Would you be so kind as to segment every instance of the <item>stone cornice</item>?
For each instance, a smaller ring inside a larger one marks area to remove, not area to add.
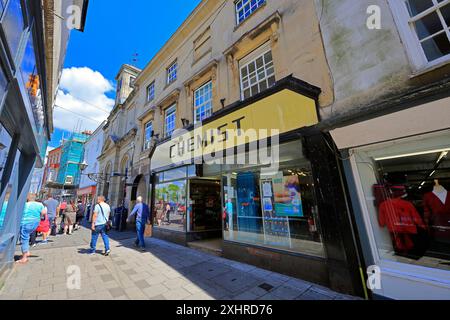
[[[219,62],[215,59],[211,61],[199,71],[196,73],[189,79],[182,84],[187,88],[189,88],[191,84],[198,80],[199,79],[212,70],[213,70],[213,77],[216,76],[215,68],[216,70],[219,63]]]
[[[278,41],[278,31],[279,27],[282,17],[279,11],[276,11],[253,29],[249,31],[244,34],[233,44],[222,53],[226,56],[233,56],[238,49],[239,44],[248,39],[253,40],[262,33],[269,29],[272,29],[272,34],[271,38],[274,42]]]

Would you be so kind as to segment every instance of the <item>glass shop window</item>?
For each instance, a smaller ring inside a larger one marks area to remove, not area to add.
[[[2,106],[1,104],[6,94],[7,89],[8,81],[4,72],[4,70],[2,66],[0,64],[0,111]]]
[[[365,195],[365,205],[368,211],[375,238],[378,251],[381,259],[412,264],[432,268],[450,270],[450,191],[450,132],[448,132],[431,138],[420,138],[376,146],[356,151],[356,160],[358,169]]]
[[[6,181],[6,185],[1,187],[0,206],[1,210],[0,211],[0,235],[7,233],[15,232],[15,224],[14,222],[7,226],[5,225],[6,219],[6,214],[9,204],[16,205],[11,197],[13,189],[13,184],[18,183],[17,178],[18,178],[19,164],[21,154],[19,150],[17,150],[13,167],[11,174]],[[0,255],[2,250],[1,248],[0,248]],[[3,245],[0,242],[0,247]]]
[[[6,1],[2,1],[2,10],[6,7],[6,11],[2,20],[2,27],[5,34],[11,55],[15,59],[17,55],[20,43],[25,26],[24,17],[22,7],[21,0],[10,0],[7,6],[4,5]]]
[[[186,180],[181,180],[165,183],[157,184],[155,188],[155,219],[154,224],[161,228],[176,231],[186,231],[186,197],[187,191],[186,184]]]
[[[38,71],[36,61],[35,51],[33,42],[33,38],[34,37],[30,36],[27,43],[23,60],[22,59],[21,70],[22,82],[32,107],[34,120],[37,126],[37,130],[41,129],[44,123],[44,112],[42,100],[41,87],[41,81]]]
[[[1,181],[3,180],[3,176],[7,162],[8,157],[12,141],[12,137],[11,136],[4,127],[0,123],[0,191],[3,191],[4,187],[4,186],[1,185]]]
[[[314,182],[310,163],[301,152],[301,141],[284,144],[280,148],[280,160],[278,172],[267,175],[258,167],[231,166],[224,168],[223,183],[223,197],[224,209],[223,213],[224,239],[226,240],[246,243],[316,256],[324,257],[324,250],[321,237],[317,203],[314,190]]]

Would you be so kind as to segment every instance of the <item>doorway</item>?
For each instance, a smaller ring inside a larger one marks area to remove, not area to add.
[[[221,232],[222,227],[221,214],[222,210],[221,197],[221,185],[220,180],[199,180],[195,179],[190,181],[190,193],[191,213],[190,230],[194,232],[211,231],[220,230]]]
[[[189,197],[191,210],[190,215],[190,231],[197,235],[196,240],[188,243],[189,247],[217,255],[221,255],[222,251],[222,218],[221,183],[219,180],[190,179]]]

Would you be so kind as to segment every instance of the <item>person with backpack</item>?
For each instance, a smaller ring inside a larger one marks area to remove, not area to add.
[[[137,238],[134,244],[136,247],[140,248],[141,251],[145,251],[145,244],[144,235],[145,227],[147,222],[150,218],[150,213],[149,206],[143,202],[143,199],[140,195],[137,199],[137,203],[127,219],[127,223],[131,222],[131,218],[136,215],[136,226]]]
[[[96,246],[99,234],[104,242],[105,250],[104,256],[109,256],[111,252],[109,243],[109,239],[107,233],[111,229],[110,219],[111,209],[109,205],[105,201],[105,196],[98,196],[97,200],[97,204],[94,209],[92,217],[92,222],[91,227],[92,233],[90,247],[90,254],[96,254]]]
[[[69,204],[67,205],[65,213],[64,224],[64,234],[72,235],[73,233],[74,226],[76,221],[76,207],[74,201],[71,200]]]

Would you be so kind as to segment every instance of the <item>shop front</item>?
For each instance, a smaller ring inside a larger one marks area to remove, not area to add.
[[[93,203],[95,195],[96,195],[96,186],[90,186],[88,187],[87,187],[80,189],[77,190],[77,199],[86,205],[91,204]]]
[[[226,107],[201,124],[178,133],[170,140],[159,144],[151,160],[155,236],[186,245],[198,240],[215,239],[220,243],[222,256],[324,285],[346,293],[362,295],[362,282],[355,244],[346,203],[338,159],[329,147],[330,137],[321,133],[316,127],[319,122],[317,101],[321,90],[291,76],[278,82],[275,86],[256,96]]]
[[[450,299],[450,192],[450,144],[450,97],[439,100],[418,104],[407,109],[336,129],[331,132],[335,142],[346,156],[345,169],[363,247],[365,261],[380,278],[374,278],[372,289],[376,298],[402,299]]]

